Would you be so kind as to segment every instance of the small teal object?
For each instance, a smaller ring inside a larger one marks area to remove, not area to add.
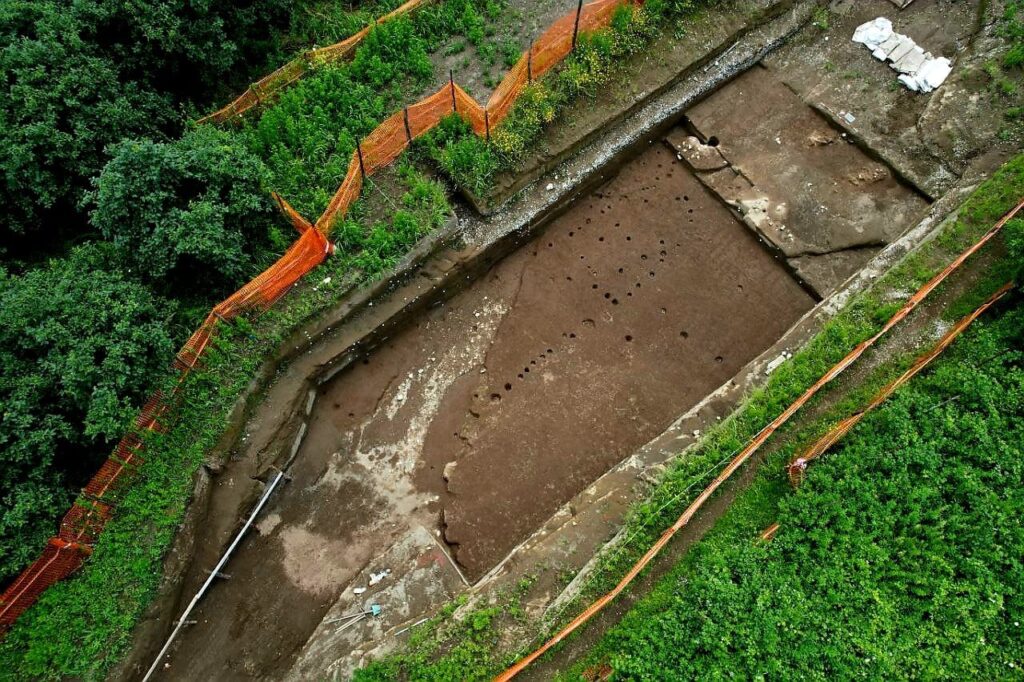
[[[382,607],[377,604],[372,604],[370,607],[370,614],[375,617],[380,615],[382,612]]]

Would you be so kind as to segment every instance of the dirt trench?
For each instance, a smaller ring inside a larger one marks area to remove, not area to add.
[[[184,634],[163,676],[176,679],[238,679],[279,676],[349,582],[411,528],[422,526],[441,538],[469,582],[484,574],[566,501],[653,436],[764,350],[815,302],[811,297],[665,145],[655,144],[530,241],[446,304],[433,308],[405,330],[322,387],[286,491],[270,503],[255,533],[246,539],[231,564],[231,575],[198,608],[199,626]]]
[[[693,109],[691,122],[650,143],[603,185],[583,196],[533,238],[449,300],[416,316],[409,325],[321,386],[286,489],[274,497],[231,561],[231,579],[216,585],[193,616],[201,626],[186,629],[159,676],[170,679],[279,679],[285,677],[332,607],[378,581],[399,580],[402,573],[427,567],[437,575],[409,590],[403,582],[396,598],[411,615],[428,611],[483,575],[583,489],[646,443],[776,342],[823,295],[874,252],[857,250],[858,263],[823,269],[810,279],[793,251],[742,203],[752,196],[768,205],[819,206],[840,216],[872,206],[869,228],[885,227],[874,239],[881,245],[900,233],[924,201],[885,172],[864,184],[857,173],[878,166],[781,85],[761,73],[741,77]],[[814,231],[822,223],[795,209],[786,224],[798,239],[847,252],[845,222],[830,223],[833,234]],[[731,195],[733,184],[708,180],[724,168],[699,168],[709,147],[724,160],[725,170],[746,181],[742,195]],[[743,100],[771,95],[777,115],[769,119],[750,106],[744,121]],[[777,181],[803,172],[813,173],[818,191]],[[693,119],[721,134],[713,146],[693,124]],[[814,140],[832,134],[827,152]]]

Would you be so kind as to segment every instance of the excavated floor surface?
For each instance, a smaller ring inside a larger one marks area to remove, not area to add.
[[[388,577],[373,597],[411,605],[408,615],[426,613],[461,589],[454,564],[475,581],[584,487],[642,445],[779,338],[814,303],[807,290],[824,295],[905,227],[927,202],[842,135],[845,130],[896,161],[904,173],[931,194],[942,194],[953,173],[930,171],[934,145],[908,143],[908,136],[957,119],[935,114],[951,96],[923,98],[890,88],[891,71],[848,43],[851,28],[866,17],[895,12],[888,2],[836,0],[828,43],[813,29],[687,113],[704,140],[713,135],[730,173],[745,183],[737,193],[731,183],[711,181],[717,167],[692,172],[687,164],[707,161],[702,153],[676,156],[693,131],[678,128],[668,136],[674,150],[657,141],[604,186],[583,198],[539,235],[448,302],[420,316],[409,327],[322,387],[288,486],[275,496],[228,566],[232,579],[217,584],[193,615],[201,625],[184,630],[162,674],[163,679],[282,679],[332,606],[368,584],[368,574],[392,568],[397,576],[420,563],[441,575],[429,599]],[[920,0],[899,16],[901,26],[944,55],[960,45],[975,3]],[[221,476],[217,486],[246,485],[244,481]],[[842,122],[842,112],[854,112],[856,122]],[[771,247],[756,243],[755,229]],[[955,72],[947,91],[959,86]]]
[[[256,533],[246,539],[231,563],[232,579],[218,585],[200,606],[196,619],[223,625],[187,630],[166,673],[175,679],[226,679],[271,675],[284,670],[344,587],[401,535],[418,524],[444,539],[468,579],[477,579],[577,492],[651,438],[776,340],[814,301],[721,202],[707,191],[668,147],[655,143],[605,185],[583,199],[536,237],[446,304],[439,306],[323,387],[285,492],[271,501]]]

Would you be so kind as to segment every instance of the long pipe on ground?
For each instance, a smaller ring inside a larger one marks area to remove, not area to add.
[[[219,574],[226,563],[279,483],[285,476],[284,471],[279,471],[265,491],[258,503],[244,524],[205,581],[182,614],[173,630],[143,678],[141,682],[148,682],[157,669],[160,662],[187,621],[188,617],[199,601]]]

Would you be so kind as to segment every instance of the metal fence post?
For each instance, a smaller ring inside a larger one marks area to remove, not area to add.
[[[578,6],[574,26],[572,41],[572,50],[575,50],[577,43],[578,30],[583,3],[583,0],[578,0]]]
[[[359,166],[362,179],[365,183],[366,176],[363,155],[360,142],[357,140],[356,142],[358,159],[359,161]]]
[[[532,54],[534,45],[534,41],[531,40],[528,50],[527,54],[528,60],[527,66],[528,74],[528,82],[532,82],[533,78],[532,69]]]
[[[484,109],[485,125],[485,129],[486,141],[489,142],[490,140],[489,117],[489,113],[487,109]]]
[[[412,137],[409,119],[408,111],[408,107],[403,108],[403,116],[405,131],[407,135],[407,140],[410,144],[413,138]]]
[[[449,73],[450,90],[452,101],[453,113],[457,113],[457,108],[455,90],[452,70],[450,68]]]

